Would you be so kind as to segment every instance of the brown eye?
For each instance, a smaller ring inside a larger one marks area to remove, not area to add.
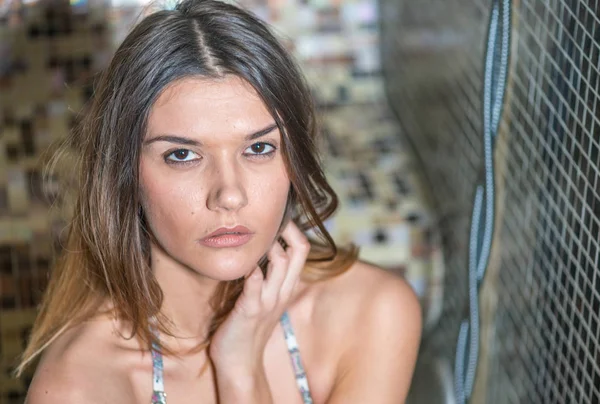
[[[269,143],[263,142],[257,142],[248,147],[245,152],[247,155],[254,156],[269,156],[275,152],[275,147]]]
[[[165,156],[165,161],[168,163],[183,163],[192,162],[200,159],[200,156],[194,152],[186,149],[179,149],[173,151],[169,153]]]
[[[181,160],[185,160],[189,154],[189,151],[187,150],[178,150],[173,153],[173,155],[174,157]]]

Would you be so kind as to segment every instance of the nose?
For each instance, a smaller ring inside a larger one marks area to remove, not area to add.
[[[211,175],[213,181],[207,197],[207,209],[214,211],[222,211],[233,212],[238,210],[247,205],[248,201],[242,173],[239,172],[239,169],[235,163],[225,161],[214,165]]]

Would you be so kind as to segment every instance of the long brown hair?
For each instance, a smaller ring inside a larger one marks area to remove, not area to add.
[[[78,126],[65,141],[64,149],[76,157],[77,193],[66,246],[55,266],[27,347],[17,370],[18,375],[50,344],[65,331],[98,314],[103,303],[110,301],[114,317],[131,324],[132,336],[136,336],[148,347],[153,338],[150,321],[156,318],[158,331],[171,335],[168,319],[161,316],[162,292],[150,267],[150,235],[146,228],[139,195],[139,155],[150,109],[157,98],[168,85],[185,77],[221,78],[226,75],[237,75],[254,87],[275,120],[282,135],[282,152],[292,186],[288,200],[287,213],[303,230],[311,229],[316,237],[302,277],[308,281],[329,278],[346,270],[356,259],[355,249],[338,250],[323,223],[336,209],[338,201],[322,170],[315,143],[317,132],[314,108],[310,92],[296,65],[265,24],[251,14],[235,6],[212,0],[185,0],[173,10],[163,10],[147,16],[135,27],[117,50],[110,64],[101,77],[88,110]],[[200,348],[205,347],[213,333],[231,310],[242,289],[243,280],[221,283],[212,301],[215,312],[207,339]]]

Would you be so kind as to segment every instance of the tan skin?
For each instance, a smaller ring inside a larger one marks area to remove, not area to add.
[[[290,185],[280,151],[281,137],[269,113],[253,89],[238,77],[228,76],[220,80],[184,79],[166,88],[151,110],[140,163],[141,190],[146,216],[158,243],[152,245],[152,266],[165,297],[163,309],[175,325],[175,337],[160,336],[162,343],[181,353],[204,339],[211,313],[207,302],[218,282],[246,276],[244,290],[231,314],[216,332],[208,351],[164,358],[167,403],[271,403],[302,404],[279,322],[280,315],[287,309],[295,329],[314,402],[332,404],[351,403],[395,404],[404,402],[409,387],[420,341],[421,317],[419,303],[409,286],[402,279],[373,266],[358,261],[346,273],[326,281],[308,284],[299,279],[309,248],[307,239],[292,222],[280,234],[289,246],[285,251],[275,242]],[[28,394],[27,403],[149,403],[152,390],[152,365],[150,356],[135,339],[124,339],[128,325],[100,316],[66,332],[45,351]],[[249,241],[241,246],[223,248],[203,245],[197,241],[220,227],[230,227],[241,224],[253,232]],[[271,262],[264,280],[256,263],[267,252]],[[211,356],[213,371],[198,372]]]

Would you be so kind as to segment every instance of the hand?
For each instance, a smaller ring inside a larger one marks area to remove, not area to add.
[[[264,280],[260,267],[256,267],[245,280],[243,291],[230,314],[216,331],[211,341],[209,351],[217,376],[231,380],[251,379],[259,371],[264,375],[263,356],[266,345],[281,316],[286,309],[305,263],[310,247],[308,240],[293,222],[288,222],[281,235],[287,246],[286,251],[276,240],[267,255],[269,262]]]

